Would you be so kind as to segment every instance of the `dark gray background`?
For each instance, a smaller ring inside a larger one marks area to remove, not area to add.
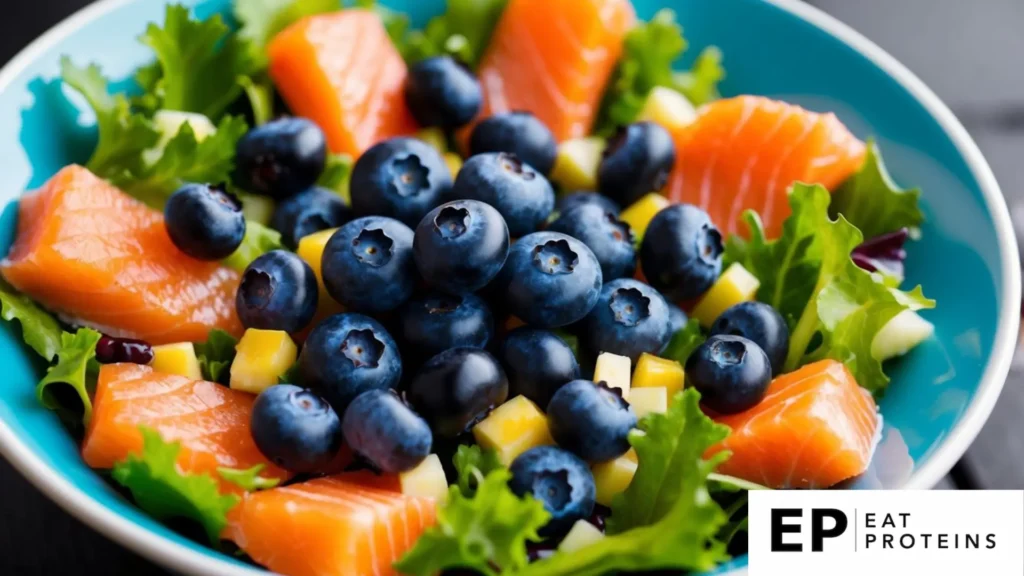
[[[1019,0],[813,0],[813,4],[825,9],[870,37],[912,69],[950,105],[971,132],[992,165],[1012,207],[1019,204],[1024,211],[1024,196],[1019,192],[1024,180],[1024,76],[1021,65],[1024,49],[1024,2]],[[0,574],[158,574],[163,572],[85,527],[52,504],[0,459]],[[948,488],[1024,488],[1024,427],[1020,423],[1024,408],[1024,361],[1017,360],[994,415],[971,450],[941,487]],[[87,4],[89,0],[8,0],[3,2],[4,18],[0,20],[0,63],[7,62],[20,48],[73,11]]]

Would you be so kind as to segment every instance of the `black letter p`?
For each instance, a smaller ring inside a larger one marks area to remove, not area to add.
[[[848,525],[848,520],[846,516],[842,511],[835,509],[812,509],[812,552],[823,552],[823,542],[825,538],[834,538],[839,536],[845,532]],[[824,519],[827,517],[833,519],[835,524],[833,528],[826,530],[824,527]]]

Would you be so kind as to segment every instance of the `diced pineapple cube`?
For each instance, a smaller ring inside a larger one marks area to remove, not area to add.
[[[718,317],[729,308],[742,302],[753,300],[761,282],[738,262],[731,265],[702,297],[693,310],[692,317],[697,318],[702,326],[709,328]]]
[[[399,481],[401,492],[409,496],[433,498],[439,506],[447,501],[449,488],[441,461],[436,454],[429,454],[416,468],[399,474]]]
[[[451,152],[447,152],[442,156],[448,168],[453,179],[456,177],[461,169],[463,162],[462,158],[457,153]]]
[[[230,368],[230,388],[237,390],[258,394],[266,388],[277,384],[280,378],[295,362],[297,355],[297,347],[288,334],[284,331],[251,329],[246,330],[236,347],[236,356]]]
[[[613,498],[627,489],[637,469],[637,462],[624,454],[616,459],[592,465],[592,471],[596,486],[596,500],[600,505],[610,506]]]
[[[606,352],[597,355],[593,378],[593,382],[605,382],[608,386],[621,389],[623,398],[628,398],[630,390],[630,384],[631,362],[629,357],[621,356]]]
[[[317,311],[315,318],[320,319],[342,311],[342,307],[329,295],[323,282],[321,269],[322,255],[327,243],[338,228],[333,228],[307,235],[299,240],[296,252],[313,270],[317,279],[319,290]]]
[[[439,154],[444,154],[448,152],[447,139],[443,130],[437,127],[429,127],[419,130],[415,135],[416,138],[428,144],[437,150]]]
[[[635,387],[630,391],[629,402],[635,413],[638,419],[643,417],[651,413],[666,413],[668,404],[668,393],[665,387]]]
[[[201,380],[203,377],[193,344],[188,342],[178,343],[154,346],[153,351],[154,355],[150,365],[157,372],[180,375],[193,380]]]
[[[558,546],[558,551],[564,553],[569,553],[577,551],[597,542],[604,538],[604,534],[595,526],[586,520],[577,520]]]
[[[656,87],[649,92],[639,116],[639,120],[647,120],[657,123],[672,133],[690,124],[696,119],[697,115],[695,108],[684,95],[668,87]]]
[[[596,137],[585,137],[564,141],[558,147],[555,164],[551,173],[551,180],[559,185],[564,191],[597,190],[597,174],[605,144],[604,139]]]
[[[635,449],[631,448],[626,452],[627,453],[623,456],[635,463],[638,463],[638,457],[635,451]]]
[[[498,407],[472,429],[477,442],[482,448],[495,450],[503,464],[510,465],[514,459],[527,450],[538,446],[555,444],[549,432],[546,416],[533,402],[524,396],[517,396]]]
[[[666,389],[667,397],[672,398],[683,389],[685,376],[683,365],[676,361],[662,358],[651,354],[645,353],[639,357],[632,379],[632,386],[634,390],[640,388],[661,387]]]
[[[656,192],[652,192],[644,196],[628,207],[620,213],[619,219],[629,225],[635,236],[638,240],[642,239],[651,220],[662,210],[672,204],[667,198]]]

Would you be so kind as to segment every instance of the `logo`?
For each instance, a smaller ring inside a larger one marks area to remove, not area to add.
[[[849,524],[848,518],[842,510],[831,508],[820,509],[817,508],[810,510],[811,551],[822,552],[824,548],[824,539],[829,538],[836,538],[845,533]],[[804,552],[804,546],[801,542],[787,543],[782,540],[785,533],[801,533],[802,525],[798,523],[787,523],[787,519],[802,519],[804,514],[803,510],[799,508],[780,508],[771,510],[771,551],[776,552]],[[831,527],[826,528],[826,520],[831,520]]]

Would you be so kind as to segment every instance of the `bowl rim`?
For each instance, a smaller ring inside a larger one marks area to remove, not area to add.
[[[864,56],[908,91],[936,121],[954,144],[978,183],[988,212],[992,217],[1001,251],[1002,298],[992,352],[972,402],[942,443],[920,469],[915,470],[903,489],[930,489],[952,468],[977,436],[996,403],[1009,371],[1020,323],[1021,277],[1018,248],[1006,203],[994,174],[977,145],[946,104],[911,71],[876,44],[843,22],[815,7],[796,0],[762,0],[824,31]],[[200,554],[189,548],[146,530],[139,530],[135,524],[94,500],[69,481],[50,472],[50,467],[34,454],[0,418],[0,453],[25,477],[49,498],[79,520],[116,542],[166,567],[183,573],[255,576],[268,573],[260,569],[243,566]],[[101,16],[138,0],[97,0],[60,21],[16,54],[0,71],[0,91],[5,90],[12,81],[56,43]],[[748,571],[742,566],[722,576],[741,576]]]

